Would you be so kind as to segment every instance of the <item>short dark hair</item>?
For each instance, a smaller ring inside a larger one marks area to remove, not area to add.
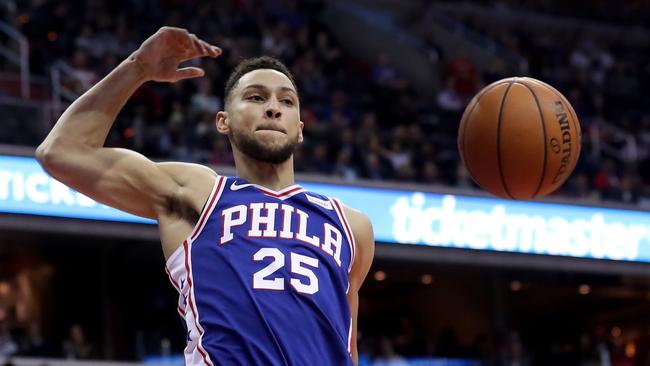
[[[233,70],[226,83],[224,96],[226,104],[227,105],[232,91],[236,86],[241,77],[250,72],[260,69],[270,69],[278,71],[287,76],[292,83],[297,93],[298,91],[296,83],[292,74],[286,65],[276,58],[268,56],[260,56],[262,57],[249,58],[242,61]]]

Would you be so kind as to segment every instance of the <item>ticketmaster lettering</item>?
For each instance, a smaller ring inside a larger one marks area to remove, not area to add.
[[[84,207],[89,208],[98,206],[102,206],[93,200],[82,194],[74,191],[44,173],[26,173],[0,170],[0,202],[10,200],[17,202],[31,202],[39,204],[48,204]]]
[[[415,193],[409,196],[400,197],[391,207],[391,214],[393,218],[393,236],[397,242],[438,246],[568,256],[618,260],[637,260],[640,243],[647,245],[650,229],[646,225],[607,221],[602,214],[597,213],[574,219],[568,219],[562,216],[560,211],[554,215],[508,213],[504,204],[493,204],[481,209],[463,209],[458,206],[457,198],[448,194],[434,204],[425,205],[426,197],[423,193]]]

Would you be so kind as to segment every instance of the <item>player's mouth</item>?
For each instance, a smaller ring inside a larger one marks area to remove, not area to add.
[[[268,124],[264,124],[259,126],[258,126],[255,131],[274,131],[286,134],[286,131],[280,127],[275,125]]]

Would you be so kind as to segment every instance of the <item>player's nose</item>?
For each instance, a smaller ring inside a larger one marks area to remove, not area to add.
[[[280,118],[282,113],[281,112],[279,103],[275,98],[271,98],[268,104],[267,104],[265,113],[267,118],[275,119],[279,119]]]

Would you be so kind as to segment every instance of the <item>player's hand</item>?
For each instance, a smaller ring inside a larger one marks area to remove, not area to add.
[[[140,67],[145,80],[150,80],[164,82],[174,82],[185,79],[204,76],[204,72],[201,68],[193,67],[179,68],[180,63],[195,58],[208,56],[216,59],[223,51],[218,47],[213,46],[184,29],[171,27],[162,27],[144,42],[136,52],[131,56]]]

